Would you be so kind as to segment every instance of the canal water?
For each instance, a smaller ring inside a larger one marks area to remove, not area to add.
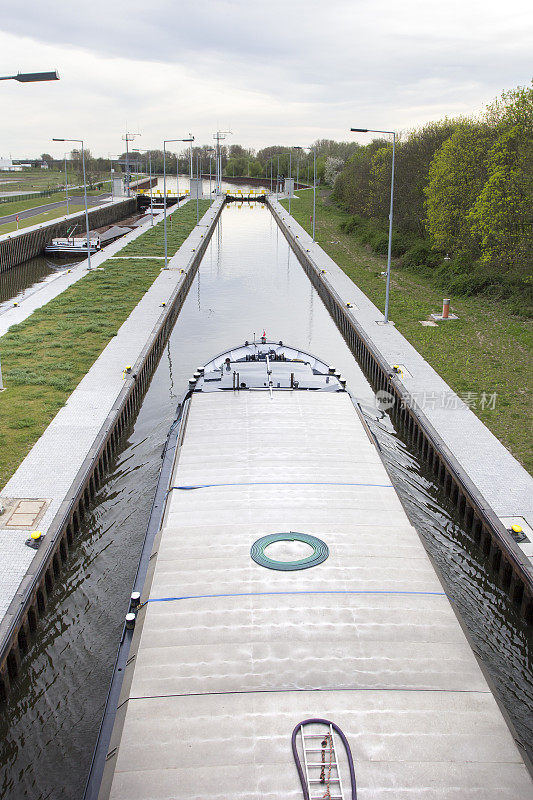
[[[11,307],[13,302],[19,302],[37,291],[69,268],[83,260],[78,256],[68,258],[42,255],[32,258],[21,264],[0,274],[0,313]],[[256,193],[260,191],[259,187],[245,185],[233,186],[225,182],[221,182],[221,191],[247,192],[252,189]],[[203,179],[202,184],[204,197],[209,198],[211,192],[214,196],[215,188],[215,180]],[[188,176],[179,175],[179,190],[181,194],[189,191],[190,183]],[[178,186],[176,176],[168,175],[167,180],[167,191],[175,194]],[[157,184],[152,188],[152,193],[163,192],[163,178],[158,178]]]
[[[526,627],[503,591],[499,590],[482,558],[424,467],[387,418],[375,409],[368,388],[362,389],[361,371],[267,209],[261,204],[226,206],[134,423],[129,429],[106,484],[101,488],[53,594],[50,609],[24,663],[24,674],[0,714],[0,798],[80,800],[101,718],[112,667],[159,472],[161,452],[178,403],[192,372],[215,354],[263,332],[311,351],[336,366],[356,389],[406,509],[443,576],[447,590],[467,626],[475,651],[480,655],[525,746],[533,747],[533,730],[527,714],[533,703],[533,693]],[[376,531],[386,545],[386,531]]]
[[[13,268],[0,273],[0,312],[11,306],[14,301],[18,302],[37,291],[69,268],[81,261],[80,257],[61,258],[46,256],[37,256]]]

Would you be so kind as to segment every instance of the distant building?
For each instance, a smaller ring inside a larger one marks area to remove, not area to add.
[[[22,171],[22,165],[17,164],[13,164],[12,158],[0,158],[0,171]]]

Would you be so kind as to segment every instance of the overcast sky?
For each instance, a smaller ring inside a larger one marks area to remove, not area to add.
[[[307,145],[318,138],[348,139],[350,126],[408,130],[433,119],[478,112],[502,91],[531,81],[533,44],[531,1],[519,0],[284,0],[92,0],[82,5],[71,0],[21,0],[3,4],[0,20],[0,74],[58,68],[60,82],[25,84],[1,81],[0,156],[29,157],[45,152],[60,156],[65,148],[50,141],[53,136],[83,138],[93,154],[108,156],[123,151],[122,135],[127,130],[142,133],[135,147],[161,148],[163,138],[185,137],[191,131],[200,143],[209,143],[216,128],[233,131],[229,140],[258,149],[271,144]]]

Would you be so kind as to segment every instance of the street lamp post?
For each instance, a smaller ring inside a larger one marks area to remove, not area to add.
[[[314,149],[312,150],[313,154],[313,219],[312,234],[313,242],[315,242],[316,218],[316,179],[317,175],[316,168],[316,150]]]
[[[221,193],[222,171],[222,156],[220,142],[221,140],[225,139],[227,134],[232,134],[232,131],[218,131],[212,136],[216,141],[216,151],[217,155],[216,162],[216,191],[217,195]]]
[[[306,148],[297,148],[300,149],[304,149],[308,150],[313,153],[313,206],[312,229],[312,237],[313,243],[315,242],[316,220],[316,158],[316,150],[312,147],[308,147]]]
[[[271,188],[270,186],[271,195],[273,192],[273,162],[276,157],[277,159],[277,168],[276,191],[276,200],[278,196],[279,180],[279,160],[280,154],[273,154],[266,162],[268,169],[268,162],[270,161],[270,180]],[[267,177],[268,180],[268,174]]]
[[[293,149],[289,150],[289,210],[289,216],[291,213],[291,199],[292,191],[291,187],[292,173],[292,150]]]
[[[180,141],[175,139],[173,140],[164,140],[163,145],[163,153],[164,157],[163,160],[164,176],[163,174],[164,182],[164,250],[164,265],[166,269],[168,262],[167,241],[167,213],[166,178],[166,144],[171,142]]]
[[[177,205],[179,209],[180,198],[179,193],[179,153],[176,153],[176,182],[177,180],[176,189]]]
[[[199,157],[197,153],[196,160],[196,199],[197,221],[197,225],[199,221],[199,184],[200,180],[199,175]]]
[[[129,162],[129,142],[134,140],[135,137],[141,135],[138,133],[131,133],[127,132],[122,138],[126,143],[126,177],[127,197],[130,197],[130,185]]]
[[[75,142],[81,144],[82,154],[83,177],[84,189],[85,216],[86,220],[86,242],[88,259],[88,270],[92,269],[91,265],[89,231],[88,205],[87,198],[87,190],[85,164],[84,145],[84,140],[59,138],[53,138],[52,141],[63,142]]]
[[[176,169],[177,185],[177,205],[179,209],[180,200],[179,195],[179,154],[177,154],[177,165]],[[190,141],[191,145],[191,180],[192,178],[192,142],[194,141],[194,137],[190,138],[186,138],[176,141],[181,141],[185,143]],[[188,193],[191,194],[191,186]],[[188,135],[191,137],[191,134]]]
[[[297,171],[296,182],[296,189],[298,188],[299,178],[299,152],[298,152],[297,159],[297,166],[296,173]],[[298,151],[300,151],[303,149],[301,146],[295,146],[294,149]]]
[[[209,189],[210,199],[212,195],[212,157],[215,153],[215,151],[214,150],[210,150],[206,152],[209,156]]]
[[[194,138],[164,140],[163,145],[163,151],[164,159],[163,157],[164,176],[164,228],[164,265],[167,269],[168,261],[167,236],[167,203],[166,180],[166,144],[176,142],[191,142],[195,139]]]
[[[35,82],[55,80],[59,80],[59,75],[57,70],[49,72],[29,73],[19,73],[15,75],[7,76],[0,76],[0,80],[15,80],[19,82]],[[0,392],[4,389],[2,380],[1,365],[0,366]],[[67,188],[67,214],[68,212],[68,186]],[[18,229],[18,222],[17,227]]]
[[[152,168],[151,151],[148,152],[149,164],[149,168],[150,188],[151,210],[151,224],[153,227],[153,198],[152,175]]]
[[[193,147],[192,143],[194,140],[194,136],[189,131],[190,151],[190,190],[192,190],[193,170]]]
[[[114,176],[115,172],[113,166],[113,162],[116,161],[118,162],[120,159],[120,155],[114,157],[112,154],[108,153],[109,160],[110,166],[111,191],[112,198],[111,196],[112,203],[114,200]]]
[[[391,276],[391,252],[392,236],[393,214],[394,179],[395,157],[395,146],[396,132],[392,131],[365,129],[351,128],[351,132],[357,132],[364,133],[371,132],[388,134],[393,136],[392,164],[391,173],[390,205],[389,216],[389,233],[388,246],[387,267],[386,290],[384,323],[388,325],[389,319],[390,278]]]
[[[145,153],[145,157],[148,156],[149,166],[150,193],[150,200],[151,222],[151,226],[153,226],[153,200],[152,177],[152,168],[151,151],[147,150]],[[136,149],[133,151],[140,153],[140,151]]]
[[[65,152],[64,156],[65,178],[66,203],[67,213],[67,217],[69,214],[69,206],[68,185],[67,163],[67,156]]]

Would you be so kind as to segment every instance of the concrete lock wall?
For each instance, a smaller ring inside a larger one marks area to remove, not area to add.
[[[80,225],[82,230],[82,236],[85,232],[85,211],[76,214],[72,214],[54,221],[46,225],[34,226],[27,230],[0,237],[0,273],[42,253],[46,244],[56,237],[63,237],[74,224]],[[137,211],[137,199],[133,197],[90,210],[89,211],[89,221],[92,229],[126,218]]]

